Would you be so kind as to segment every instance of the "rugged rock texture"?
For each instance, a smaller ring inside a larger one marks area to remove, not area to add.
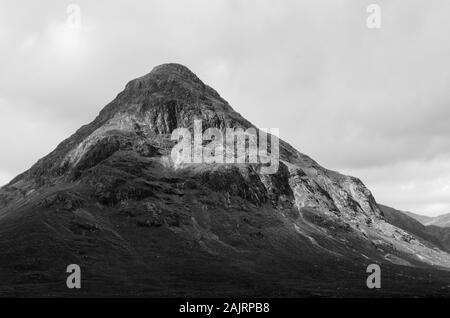
[[[65,289],[65,267],[71,263],[80,264],[85,271],[85,287],[80,293],[99,295],[205,296],[226,295],[266,296],[361,295],[372,292],[365,288],[366,264],[382,263],[387,272],[383,295],[444,295],[449,292],[450,274],[436,270],[450,266],[450,256],[436,243],[387,222],[371,193],[359,179],[328,170],[280,140],[280,167],[275,175],[261,175],[256,164],[174,164],[169,156],[174,143],[169,136],[176,127],[192,128],[195,119],[203,120],[203,128],[249,128],[254,126],[241,116],[215,91],[182,65],[166,64],[154,68],[152,72],[127,84],[124,91],[102,110],[93,122],[81,128],[52,152],[0,190],[0,240],[3,289],[2,293],[61,295],[74,293]],[[405,287],[411,279],[416,281]]]

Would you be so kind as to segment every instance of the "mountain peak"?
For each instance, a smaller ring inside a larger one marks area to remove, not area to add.
[[[147,87],[154,87],[155,82],[159,88],[163,86],[173,86],[174,82],[182,83],[196,89],[204,89],[208,87],[187,67],[181,64],[175,63],[166,63],[157,66],[153,68],[151,72],[141,77],[135,79],[131,81],[127,84],[127,88],[131,88],[136,87],[140,88]]]
[[[156,66],[152,69],[151,73],[156,74],[175,74],[188,75],[190,76],[195,75],[189,68],[181,64],[177,63],[166,63]]]

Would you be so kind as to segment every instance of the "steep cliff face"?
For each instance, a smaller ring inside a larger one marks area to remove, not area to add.
[[[51,250],[56,254],[65,243],[67,257],[87,265],[93,280],[98,279],[98,257],[107,255],[110,266],[106,271],[118,275],[134,264],[125,276],[132,282],[144,268],[168,281],[183,274],[182,265],[188,263],[192,271],[210,271],[195,262],[206,258],[210,264],[227,262],[248,281],[263,273],[274,262],[302,268],[304,274],[319,265],[324,272],[348,263],[364,273],[363,263],[378,262],[424,267],[431,265],[450,267],[450,256],[432,244],[386,222],[373,196],[359,179],[328,170],[281,140],[280,145],[280,164],[276,174],[261,174],[254,163],[228,164],[212,164],[200,163],[177,165],[172,161],[170,154],[175,142],[171,140],[171,132],[180,127],[192,129],[195,120],[202,120],[203,129],[250,128],[254,126],[232,109],[222,97],[184,66],[176,64],[166,64],[157,67],[149,74],[129,82],[121,93],[88,125],[84,126],[31,168],[0,190],[0,226],[22,230],[26,219],[32,231],[44,230],[42,241],[53,237]],[[7,250],[20,267],[32,261],[9,246]],[[36,249],[33,255],[44,263],[54,261],[51,256],[42,257]],[[17,274],[16,265],[12,264],[6,270]],[[32,271],[42,273],[43,269],[29,264]],[[24,245],[33,246],[33,242],[24,237]],[[138,284],[139,294],[146,288]],[[45,282],[54,276],[37,279]],[[284,273],[292,271],[281,266]],[[189,249],[192,255],[185,255]]]

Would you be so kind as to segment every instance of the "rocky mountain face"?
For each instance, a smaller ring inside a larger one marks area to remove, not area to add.
[[[439,243],[386,219],[371,193],[359,179],[328,170],[280,139],[280,169],[274,174],[261,174],[254,163],[228,164],[187,163],[178,166],[170,157],[175,142],[171,138],[172,131],[181,127],[192,129],[195,120],[202,120],[203,128],[250,128],[254,126],[233,109],[215,90],[205,84],[186,67],[176,64],[164,64],[153,69],[149,74],[131,81],[119,95],[103,109],[93,122],[81,128],[52,152],[0,190],[0,280],[5,283],[0,288],[0,295],[74,295],[65,286],[65,268],[72,263],[79,264],[83,270],[84,287],[76,293],[90,295],[207,296],[321,296],[374,295],[365,285],[367,264],[381,263],[386,282],[377,295],[444,295],[450,293],[450,274],[444,269],[450,267],[450,256]]]

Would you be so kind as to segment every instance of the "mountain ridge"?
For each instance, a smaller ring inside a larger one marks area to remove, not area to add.
[[[421,215],[410,212],[403,212],[410,216],[422,223],[422,224],[427,226],[432,225],[443,228],[450,227],[450,213],[442,214],[434,217],[426,216]]]

